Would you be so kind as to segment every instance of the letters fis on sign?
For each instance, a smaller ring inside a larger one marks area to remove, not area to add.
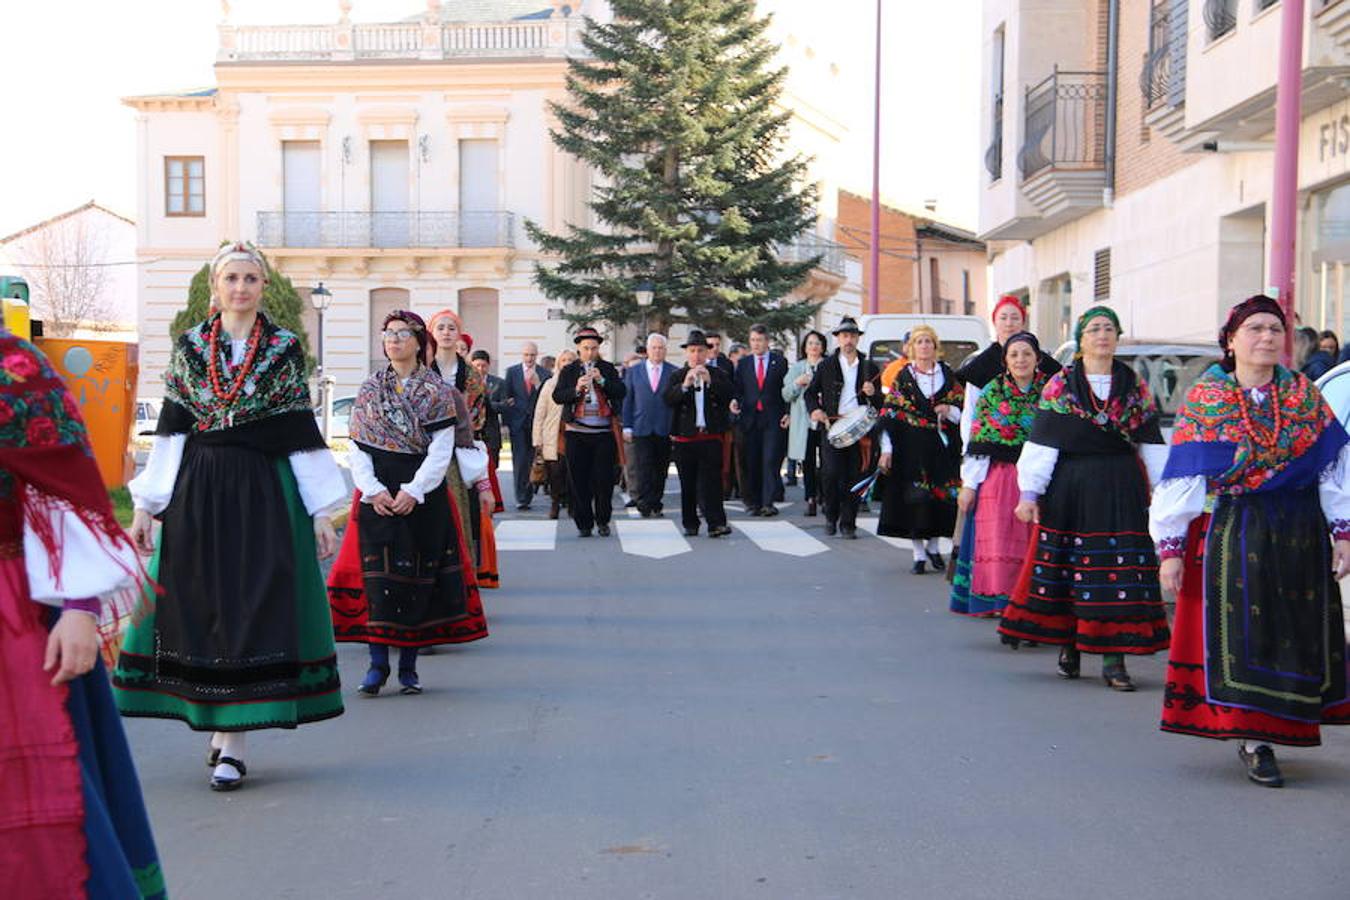
[[[1319,161],[1325,161],[1329,158],[1335,158],[1350,153],[1350,112],[1337,119],[1322,125],[1319,131]]]

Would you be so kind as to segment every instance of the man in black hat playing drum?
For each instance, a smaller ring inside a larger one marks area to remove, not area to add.
[[[722,437],[728,430],[730,421],[729,404],[734,390],[727,367],[708,366],[710,347],[703,332],[693,328],[683,346],[686,353],[686,365],[671,376],[664,398],[674,411],[671,433],[672,451],[681,487],[682,521],[686,536],[695,536],[699,530],[699,507],[707,518],[709,537],[720,537],[730,533],[722,500]]]
[[[811,419],[827,428],[840,418],[864,406],[880,409],[883,397],[878,387],[880,375],[878,366],[857,352],[861,330],[853,318],[845,316],[833,332],[838,348],[819,364],[803,396]],[[837,530],[844,538],[856,539],[856,521],[859,498],[851,492],[870,462],[872,441],[866,436],[849,446],[837,449],[826,440],[822,442],[822,485],[827,535],[835,535]]]
[[[554,401],[561,407],[565,433],[566,457],[571,489],[570,510],[580,536],[590,537],[594,528],[601,536],[609,536],[616,461],[622,462],[622,444],[619,428],[619,416],[626,387],[616,367],[600,357],[599,348],[602,338],[595,328],[586,325],[574,336],[580,357],[560,371],[553,395]]]

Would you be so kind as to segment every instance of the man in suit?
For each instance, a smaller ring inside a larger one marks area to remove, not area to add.
[[[732,380],[725,368],[711,368],[707,365],[708,345],[703,333],[693,328],[684,345],[687,362],[683,368],[676,370],[664,392],[664,399],[674,413],[671,434],[672,449],[680,481],[682,522],[686,536],[698,535],[700,507],[708,521],[708,537],[716,538],[729,534],[721,493],[721,437],[729,427],[729,407],[733,391]]]
[[[749,352],[742,356],[736,366],[732,412],[739,414],[743,442],[744,472],[741,493],[749,515],[774,516],[778,512],[773,502],[786,447],[786,431],[790,418],[781,392],[788,367],[785,357],[770,352],[767,326],[760,324],[751,325]]]
[[[534,411],[541,386],[553,375],[549,369],[537,364],[538,348],[534,342],[526,342],[521,351],[521,362],[507,368],[505,377],[506,389],[505,419],[511,438],[515,501],[518,510],[529,510],[536,488],[530,481],[529,474],[534,455],[532,432]]]
[[[627,391],[624,400],[622,415],[624,439],[630,441],[636,458],[636,488],[637,508],[644,519],[662,515],[664,488],[671,455],[670,439],[672,412],[664,400],[665,389],[677,368],[666,361],[667,338],[659,333],[651,333],[646,340],[646,360],[629,367],[624,373]]]
[[[844,316],[833,333],[838,345],[836,351],[820,362],[804,394],[805,404],[811,419],[826,428],[840,417],[864,405],[880,409],[883,397],[879,387],[880,369],[858,352],[857,345],[861,331],[853,317]],[[837,530],[845,539],[856,539],[856,521],[860,499],[851,490],[860,479],[870,460],[871,440],[865,438],[845,448],[835,448],[826,441],[821,441],[822,461],[822,484],[827,535],[835,535]]]
[[[506,387],[503,379],[490,373],[491,360],[488,351],[479,349],[472,351],[469,357],[469,364],[485,381],[485,404],[484,427],[474,435],[485,442],[488,450],[490,463],[489,476],[492,485],[494,500],[494,513],[504,511],[503,499],[497,477],[500,454],[503,443],[501,422],[507,408]]]
[[[616,367],[599,356],[601,337],[595,327],[585,326],[576,333],[574,343],[578,346],[579,358],[559,371],[552,398],[562,408],[570,489],[569,504],[571,514],[581,537],[590,537],[594,528],[602,537],[609,536],[616,460],[619,456],[619,418],[626,389],[623,379]]]

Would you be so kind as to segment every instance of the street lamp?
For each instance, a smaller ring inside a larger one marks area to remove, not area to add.
[[[642,331],[641,338],[645,341],[647,336],[648,318],[648,311],[654,301],[654,285],[648,280],[644,280],[636,285],[634,293],[637,304],[642,310]]]
[[[322,430],[325,441],[330,439],[332,409],[330,385],[324,366],[324,326],[325,314],[332,300],[332,294],[320,281],[310,294],[311,305],[318,315],[317,367],[316,376],[319,389],[320,404],[322,411]]]

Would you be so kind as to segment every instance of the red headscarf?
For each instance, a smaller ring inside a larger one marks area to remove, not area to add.
[[[471,334],[464,332],[461,328],[460,336],[467,346],[468,350],[472,351],[474,342]]]
[[[1006,306],[1011,306],[1015,307],[1023,319],[1025,325],[1025,317],[1026,313],[1021,301],[1016,295],[1006,294],[1001,296],[995,305],[991,313],[991,319],[996,321],[999,311]]]

